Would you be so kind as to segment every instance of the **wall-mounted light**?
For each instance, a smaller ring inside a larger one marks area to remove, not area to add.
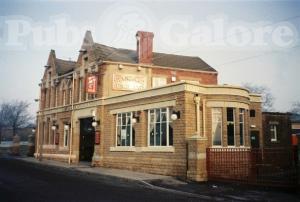
[[[41,100],[39,99],[34,99],[35,102],[39,102]]]
[[[33,128],[32,131],[33,135],[36,131],[35,128]]]
[[[93,127],[97,127],[100,123],[100,121],[93,120],[92,125]]]
[[[123,69],[123,65],[121,64],[119,64],[118,67],[119,69]]]
[[[65,130],[69,130],[70,126],[67,124],[65,124],[64,127]]]
[[[132,124],[138,123],[139,122],[140,112],[133,112],[132,119]]]
[[[54,131],[58,128],[57,127],[56,125],[52,125],[51,129]]]
[[[47,68],[52,67],[50,65],[46,65],[43,67]]]
[[[171,115],[171,120],[175,121],[176,120],[180,118],[180,111],[175,112],[177,111],[173,111]]]
[[[137,71],[141,71],[142,69],[141,65],[140,67],[139,65],[137,68]]]

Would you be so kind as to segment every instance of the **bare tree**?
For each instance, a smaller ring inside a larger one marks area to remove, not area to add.
[[[0,142],[1,144],[2,136],[2,129],[4,129],[7,125],[7,118],[6,120],[7,116],[9,107],[8,103],[1,103],[0,106]]]
[[[30,115],[28,111],[29,103],[28,103],[24,101],[14,101],[10,103],[9,102],[8,107],[7,113],[6,115],[7,127],[11,128],[13,132],[14,137],[15,136],[18,129],[26,126],[30,123],[32,118]]]
[[[274,110],[273,106],[275,98],[274,97],[271,92],[271,91],[268,87],[261,85],[257,85],[249,83],[244,83],[243,86],[244,87],[248,89],[251,93],[255,93],[263,95],[262,96],[262,110],[265,111],[272,111]]]
[[[290,111],[293,113],[298,114],[300,115],[300,101],[295,102],[293,103]]]

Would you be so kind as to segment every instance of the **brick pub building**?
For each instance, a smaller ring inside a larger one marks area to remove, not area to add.
[[[76,62],[62,60],[57,58],[53,49],[50,53],[42,80],[40,92],[40,108],[38,113],[36,157],[76,163],[83,161],[90,161],[92,165],[106,167],[126,169],[158,174],[169,175],[199,181],[207,181],[206,148],[215,148],[250,148],[252,138],[258,147],[262,132],[261,101],[260,96],[252,94],[247,90],[241,87],[225,85],[218,85],[218,72],[198,57],[184,56],[153,52],[152,44],[154,33],[138,31],[136,35],[137,43],[136,50],[120,49],[99,44],[94,42],[91,33],[87,30]]]

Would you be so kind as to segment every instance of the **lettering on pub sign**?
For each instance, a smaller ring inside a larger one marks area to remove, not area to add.
[[[147,80],[145,76],[130,74],[113,74],[113,90],[120,90],[137,91],[146,89],[147,85]]]

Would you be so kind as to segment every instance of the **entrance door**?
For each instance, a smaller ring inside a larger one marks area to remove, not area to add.
[[[91,118],[87,118],[83,119],[80,119],[80,147],[79,160],[82,161],[91,161],[94,151],[95,134],[95,130],[92,124],[93,119]]]
[[[250,133],[251,147],[254,148],[259,148],[259,131],[251,131]]]

